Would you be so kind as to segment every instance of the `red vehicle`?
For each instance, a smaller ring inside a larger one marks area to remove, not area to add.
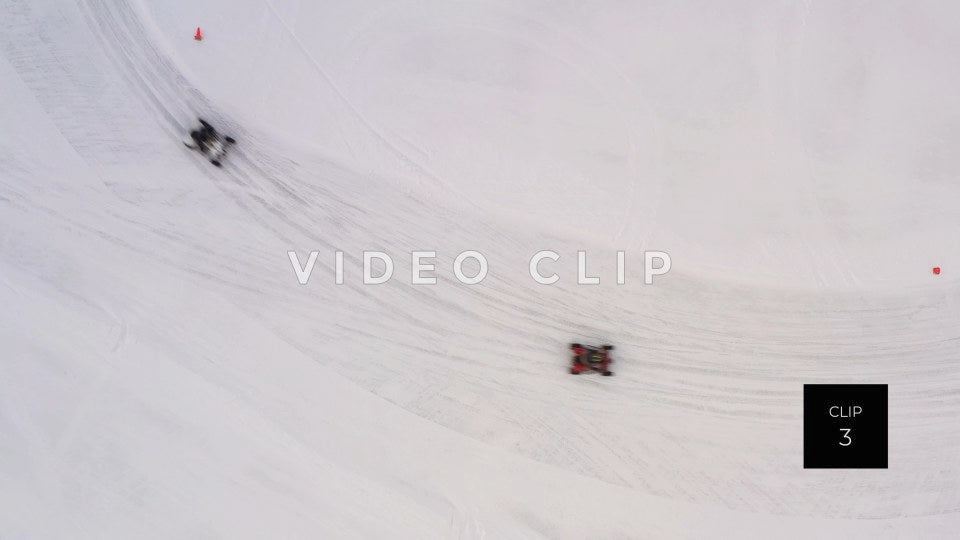
[[[605,345],[598,347],[578,344],[575,343],[570,345],[573,353],[570,373],[576,375],[588,370],[600,372],[603,376],[610,376],[614,374],[609,370],[609,366],[613,361],[609,352],[615,348],[610,345]]]

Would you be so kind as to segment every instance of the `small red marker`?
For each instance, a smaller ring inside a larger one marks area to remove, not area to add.
[[[197,27],[196,33],[194,37],[195,40],[200,41],[203,39],[203,38],[200,27]]]
[[[933,267],[932,272],[933,270],[933,274],[938,275],[940,275],[941,271],[941,269],[938,265],[937,267]]]

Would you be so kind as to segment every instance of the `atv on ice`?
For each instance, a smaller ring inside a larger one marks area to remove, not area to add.
[[[233,145],[236,141],[231,136],[223,136],[214,129],[209,123],[202,119],[198,119],[200,124],[199,128],[191,131],[188,138],[183,142],[187,147],[198,150],[208,158],[212,164],[218,167],[222,166],[222,160],[225,156],[229,146]]]
[[[599,372],[605,376],[610,376],[614,374],[609,370],[609,366],[613,361],[609,352],[615,348],[610,345],[605,345],[598,347],[578,344],[578,342],[570,345],[573,352],[572,362],[570,373],[575,375],[590,370]]]

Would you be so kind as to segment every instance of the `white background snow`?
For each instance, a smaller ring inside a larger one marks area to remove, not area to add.
[[[960,9],[955,2],[660,2],[188,0],[0,0],[0,538],[380,538],[955,537],[960,526],[960,153]],[[803,470],[802,465],[802,384],[889,383],[888,470]],[[241,141],[218,170],[180,142],[198,115]],[[571,376],[565,372],[568,342],[615,343],[617,377]],[[487,255],[488,279],[475,287],[456,283],[450,263],[467,248]],[[390,283],[365,287],[360,268],[363,250],[385,250],[398,265]],[[537,285],[527,273],[528,258],[541,248],[559,251],[556,286]],[[410,251],[437,250],[437,285],[410,285]],[[669,251],[674,268],[649,286],[643,284],[643,250]],[[321,251],[310,284],[301,287],[286,256]],[[600,286],[576,286],[576,250],[586,250]],[[616,250],[627,251],[627,284],[615,283]],[[345,251],[345,284],[334,285],[334,251]]]

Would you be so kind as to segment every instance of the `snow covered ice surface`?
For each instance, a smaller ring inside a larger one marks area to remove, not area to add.
[[[643,2],[207,0],[0,0],[0,538],[802,538],[955,537],[960,526],[960,73],[959,5],[954,2]],[[889,469],[813,470],[802,467],[802,388],[804,383],[889,383]],[[180,143],[198,115],[240,141],[219,170]],[[569,342],[614,343],[617,377],[571,376],[565,372]],[[480,285],[460,285],[451,272],[453,257],[470,248],[488,257],[489,275]],[[396,261],[395,277],[381,286],[361,284],[362,251],[382,250]],[[537,285],[526,272],[530,256],[543,248],[559,252],[557,285]],[[410,251],[437,251],[437,285],[410,284]],[[673,269],[648,286],[639,274],[644,249],[669,252]],[[287,258],[320,251],[310,282],[301,287]],[[600,285],[577,286],[577,250],[586,250]],[[617,250],[627,253],[626,284],[614,281]],[[334,284],[334,251],[344,251],[344,284]]]

